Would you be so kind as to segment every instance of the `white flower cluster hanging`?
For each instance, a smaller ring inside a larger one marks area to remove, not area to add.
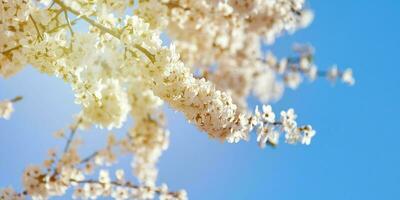
[[[295,56],[278,59],[270,52],[262,52],[262,44],[273,44],[277,37],[307,27],[313,18],[313,13],[305,7],[305,0],[90,0],[0,0],[0,77],[10,78],[29,65],[41,72],[61,79],[70,85],[75,95],[75,102],[82,108],[66,135],[63,129],[54,134],[57,138],[66,139],[64,152],[50,151],[48,159],[41,165],[27,167],[23,176],[24,191],[16,192],[10,188],[0,190],[0,199],[12,200],[28,198],[41,199],[64,195],[69,187],[74,189],[73,199],[95,199],[99,197],[111,197],[115,199],[142,199],[183,200],[188,198],[185,191],[170,191],[166,185],[157,186],[157,161],[169,144],[169,133],[166,127],[162,107],[164,103],[184,114],[188,121],[213,138],[232,143],[250,139],[251,134],[255,129],[258,144],[262,149],[267,145],[275,146],[279,143],[281,133],[289,144],[299,143],[309,145],[315,133],[310,125],[297,125],[297,116],[292,108],[281,112],[278,118],[269,105],[263,105],[261,111],[257,107],[254,112],[249,110],[246,100],[249,96],[254,96],[263,103],[279,100],[285,87],[296,89],[305,77],[312,80],[322,76],[332,81],[339,79],[352,86],[355,82],[351,69],[341,71],[335,66],[325,71],[318,69],[313,61],[314,51],[310,45],[294,45]],[[77,149],[83,144],[76,136],[79,131],[95,126],[112,130],[122,126],[129,115],[134,119],[135,124],[125,137],[118,139],[111,133],[106,146],[85,157],[80,156]],[[117,170],[113,177],[106,167],[114,164],[122,153],[133,155],[132,166],[138,185],[126,179],[122,170]],[[13,103],[20,101],[21,96],[10,100],[0,101],[0,118],[9,119],[13,110]],[[171,41],[171,45],[165,46],[161,36],[164,32]],[[97,178],[93,178],[93,173],[96,168],[102,169]],[[86,25],[86,31],[75,27]]]

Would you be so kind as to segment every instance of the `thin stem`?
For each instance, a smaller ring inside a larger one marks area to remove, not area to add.
[[[98,22],[94,20],[74,9],[66,5],[63,1],[59,0],[54,0],[55,4],[56,3],[63,9],[70,12],[75,15],[78,16],[93,26],[99,29],[103,32],[107,33],[117,38],[121,37],[120,36],[120,34],[108,28],[101,24],[97,23]]]
[[[72,8],[67,5],[61,0],[54,0],[55,4],[56,3],[63,9],[70,12],[75,15],[81,18],[87,22],[91,25],[99,29],[101,32],[110,34],[111,35],[118,39],[120,39],[120,33],[113,30],[101,24],[87,16]],[[155,56],[152,54],[146,49],[138,44],[137,44],[133,46],[147,56],[150,61],[154,63],[155,61]]]
[[[68,27],[72,37],[74,34],[71,23],[69,19],[67,11],[64,10],[64,15],[67,22]]]
[[[51,33],[55,32],[60,29],[68,26],[75,25],[80,18],[77,18],[71,21],[70,22],[70,23],[60,25],[48,31],[47,32],[47,33]],[[2,51],[1,54],[5,54],[10,53],[10,52],[18,49],[22,47],[22,45],[18,45],[16,46],[6,50]]]
[[[6,54],[14,50],[16,50],[22,47],[22,45],[17,45],[19,46],[16,46],[1,52],[1,54]]]
[[[55,4],[54,0],[48,8],[49,11]]]
[[[110,184],[114,186],[118,186],[123,187],[135,189],[143,188],[153,191],[158,194],[162,194],[162,189],[158,187],[142,186],[137,185],[130,183],[132,182],[127,182],[123,183],[115,181],[111,181]],[[103,185],[105,183],[102,183],[96,180],[90,180],[92,179],[87,180],[79,181],[72,179],[69,181],[74,182],[80,184],[90,183],[94,183]],[[169,192],[167,193],[176,197],[179,195],[177,192]]]
[[[70,134],[65,147],[64,150],[64,154],[67,153],[70,147],[71,143],[73,140],[78,128],[80,123],[81,123],[81,120],[80,120],[70,128],[71,132],[70,130]]]
[[[288,61],[288,65],[290,65],[288,69],[292,71],[293,72],[299,72],[303,74],[305,74],[309,73],[310,69],[303,69],[300,67],[295,67],[299,65],[300,58],[298,57],[291,57],[287,59]],[[316,74],[319,77],[325,77],[329,74],[328,73],[327,71],[319,70],[319,68]],[[264,63],[267,63],[266,59],[261,58],[256,59]],[[273,70],[274,69],[278,68],[276,66],[272,66]],[[283,72],[286,73],[287,73],[287,71]],[[341,74],[341,72],[338,73]]]
[[[58,10],[55,16],[51,19],[50,18],[50,22],[56,19],[63,11],[61,8],[60,10]],[[54,3],[54,2],[53,1],[53,3]]]
[[[12,103],[15,103],[22,100],[24,98],[21,96],[17,96],[10,100]]]
[[[282,125],[282,122],[278,121],[271,124],[274,124],[272,125],[278,126]]]
[[[149,60],[153,63],[155,62],[155,56],[146,49],[143,47],[137,44],[135,44],[134,47],[146,55],[146,58],[147,56]]]
[[[97,151],[93,153],[87,157],[81,160],[80,164],[83,164],[88,162],[96,156],[98,155],[98,151]]]
[[[73,139],[76,132],[77,131],[71,131],[65,147],[64,148],[64,153],[66,153],[69,149],[71,143]]]
[[[67,23],[65,24],[63,24],[56,27],[48,31],[47,32],[47,33],[51,33],[55,32],[60,29],[66,27],[70,25]],[[80,18],[77,18],[71,21],[70,22],[71,25],[75,25]]]
[[[32,16],[33,15],[29,15],[30,18],[33,23],[36,30],[39,38],[42,40],[43,40],[43,38],[40,32],[36,22]]]
[[[189,11],[190,9],[191,8],[183,7],[180,5],[176,3],[168,2],[169,3],[164,3],[164,5],[166,5],[169,9],[178,8],[182,9],[186,11]]]

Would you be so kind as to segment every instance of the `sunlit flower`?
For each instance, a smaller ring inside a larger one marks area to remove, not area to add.
[[[0,118],[9,119],[10,119],[12,112],[14,111],[12,102],[8,101],[0,101]]]
[[[348,84],[350,85],[354,85],[355,83],[355,81],[353,77],[352,71],[351,69],[347,69],[343,72],[342,76],[342,80],[343,82]]]

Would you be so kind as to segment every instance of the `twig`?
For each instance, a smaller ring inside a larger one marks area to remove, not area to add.
[[[50,19],[50,22],[56,19],[63,11],[62,9],[59,9],[56,14],[55,16]]]
[[[29,16],[32,21],[37,32],[38,36],[42,41],[43,39],[43,38],[37,25],[35,20],[34,19],[31,14]]]
[[[67,24],[71,34],[72,37],[74,34],[71,23],[69,19],[67,11],[64,10],[64,15],[67,22]]]
[[[24,98],[21,96],[17,96],[10,100],[12,103],[15,103],[22,100]]]
[[[143,188],[149,190],[149,191],[153,191],[158,194],[162,194],[163,192],[161,188],[159,187],[141,186],[130,183],[132,182],[127,182],[123,183],[115,181],[111,181],[110,183],[111,185],[123,187],[135,189]],[[104,185],[104,183],[102,183],[96,180],[90,180],[92,179],[87,180],[79,181],[72,179],[69,181],[74,182],[80,184],[90,183],[94,183],[102,185]],[[168,194],[173,195],[171,196],[178,197],[180,193],[176,192],[168,192]]]
[[[84,164],[84,163],[88,162],[96,156],[97,156],[98,152],[99,151],[97,151],[93,153],[87,157],[81,160],[80,164]]]
[[[50,10],[55,4],[54,0],[48,8]]]
[[[87,16],[72,8],[67,5],[61,0],[54,0],[55,4],[56,3],[63,9],[70,12],[75,15],[81,18],[87,22],[91,25],[99,29],[101,32],[110,34],[111,35],[118,39],[120,39],[120,33],[110,29],[94,20]],[[150,61],[154,63],[155,61],[155,55],[151,54],[148,50],[138,44],[137,43],[134,47],[146,55],[146,56]]]
[[[60,29],[68,26],[67,22],[66,24],[63,24],[56,27],[48,31],[47,32],[47,33],[51,33],[55,32]],[[70,25],[75,25],[80,18],[77,18],[75,19],[70,22],[72,24]]]
[[[81,123],[81,120],[80,120],[70,128],[71,132],[70,130],[70,134],[65,147],[64,148],[64,154],[67,153],[70,147],[70,145],[72,141],[73,140],[78,128],[80,123]]]
[[[22,45],[17,45],[19,46],[16,46],[1,52],[1,54],[6,54],[14,50],[18,49],[22,47]]]
[[[65,27],[69,26],[69,24],[63,24],[61,25],[60,25],[48,31],[45,32],[50,33],[51,33],[55,32],[60,29]],[[18,45],[16,46],[6,50],[2,51],[1,54],[6,54],[10,52],[18,49],[22,47],[22,45]],[[77,18],[75,19],[71,21],[70,20],[70,25],[74,25],[76,24],[79,19],[80,21],[80,18]]]
[[[306,74],[310,72],[310,69],[303,69],[300,67],[295,67],[299,65],[300,58],[298,57],[292,57],[287,59],[288,61],[289,68],[287,68],[293,72],[299,72],[303,74]],[[325,71],[318,69],[316,75],[319,77],[325,77],[328,75],[328,71]],[[256,59],[264,63],[267,63],[266,59],[261,58]],[[271,66],[272,69],[276,69],[277,68],[275,64],[274,66]],[[283,73],[288,73],[285,69],[285,72]],[[342,72],[339,72],[339,76],[341,73]]]
[[[169,2],[167,3],[162,3],[165,5],[170,9],[177,8],[182,9],[186,11],[188,11],[191,9],[187,7],[182,7],[182,6],[176,3]]]

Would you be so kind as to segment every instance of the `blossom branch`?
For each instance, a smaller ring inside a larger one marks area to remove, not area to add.
[[[331,69],[325,71],[318,69],[313,62],[313,56],[312,52],[311,47],[303,47],[302,51],[298,57],[290,57],[281,59],[279,62],[276,59],[270,52],[266,58],[259,58],[258,60],[264,63],[278,74],[283,75],[284,81],[290,88],[295,89],[297,88],[301,81],[301,75],[306,76],[312,81],[316,79],[316,77],[324,77],[331,81],[337,81],[335,80],[340,79],[345,83],[352,86],[355,82],[352,72],[352,70],[348,68],[343,71],[339,70],[335,65],[331,67]]]
[[[79,17],[73,20],[68,23],[60,25],[51,29],[47,31],[44,31],[48,33],[53,33],[63,28],[74,25],[81,19]],[[16,46],[6,50],[2,51],[1,54],[7,54],[15,50],[21,49],[22,45],[18,45]],[[62,13],[61,11],[60,13]]]
[[[125,187],[127,188],[139,190],[137,189],[143,189],[149,192],[154,192],[158,194],[159,195],[166,193],[171,196],[177,198],[184,195],[186,196],[186,194],[182,194],[182,191],[179,192],[165,191],[165,189],[158,187],[142,186],[134,184],[130,182],[112,181],[104,183],[97,180],[90,179],[86,180],[82,180],[80,181],[71,179],[71,181],[80,184],[87,184],[85,183],[94,184],[99,184],[103,186],[107,184],[109,184],[115,186]]]
[[[110,34],[111,35],[118,39],[120,39],[120,33],[113,30],[103,25],[92,19],[84,14],[82,14],[78,11],[70,7],[60,0],[54,0],[54,2],[60,6],[60,7],[66,11],[68,11],[77,16],[81,18],[85,21],[89,23],[91,25],[99,29],[101,32]],[[135,44],[134,47],[146,55],[146,56],[151,62],[155,62],[155,56],[152,54],[146,49],[140,45],[139,44]]]

